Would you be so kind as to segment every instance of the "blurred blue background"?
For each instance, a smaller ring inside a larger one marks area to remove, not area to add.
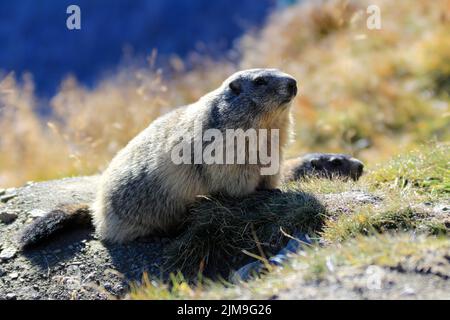
[[[41,96],[48,96],[54,93],[62,79],[69,73],[73,74],[85,85],[92,85],[97,77],[119,65],[124,55],[124,47],[131,48],[134,56],[148,56],[153,48],[157,49],[159,58],[175,54],[183,58],[189,53],[198,49],[198,43],[204,44],[209,55],[216,57],[233,46],[233,41],[247,30],[256,28],[262,23],[273,8],[290,0],[101,0],[0,0],[0,70],[8,72],[15,71],[19,76],[24,72],[28,71],[32,73],[35,81],[37,94]],[[67,8],[71,3],[81,7],[81,30],[71,31],[66,28]]]

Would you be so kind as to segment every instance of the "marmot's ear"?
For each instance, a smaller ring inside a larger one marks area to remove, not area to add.
[[[230,82],[229,87],[231,89],[234,94],[239,95],[241,95],[240,94],[242,90],[241,86],[241,82],[240,79],[237,79]]]
[[[329,160],[330,163],[334,165],[340,165],[342,164],[342,160],[340,158],[336,157],[331,157]]]

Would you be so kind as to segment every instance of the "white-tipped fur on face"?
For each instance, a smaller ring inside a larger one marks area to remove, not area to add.
[[[200,123],[203,129],[243,129],[252,128],[279,129],[280,133],[279,153],[281,162],[283,148],[288,140],[290,129],[290,114],[288,106],[297,93],[297,87],[295,79],[289,75],[275,69],[252,69],[238,72],[225,80],[221,87],[206,95],[195,103],[175,110],[157,119],[116,155],[103,175],[101,183],[94,205],[94,222],[97,232],[102,239],[114,242],[123,242],[130,241],[138,237],[154,234],[166,234],[178,229],[189,212],[188,208],[199,195],[209,195],[218,193],[235,196],[243,196],[253,192],[257,189],[272,189],[277,187],[279,182],[279,173],[262,177],[259,164],[182,164],[176,165],[171,160],[171,150],[179,141],[180,135],[187,136],[190,142],[201,139],[193,129],[194,123]]]

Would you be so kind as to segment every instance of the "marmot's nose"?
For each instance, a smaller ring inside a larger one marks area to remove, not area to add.
[[[361,176],[363,172],[364,168],[364,165],[362,163],[358,163],[357,166],[358,177],[359,176]]]
[[[362,174],[363,174],[364,168],[364,164],[360,161],[356,159],[353,158],[352,160],[354,160],[354,171],[352,175],[352,179],[356,181],[356,179],[357,181]]]
[[[289,93],[292,97],[297,95],[297,83],[295,79],[289,78],[287,81],[287,88]]]

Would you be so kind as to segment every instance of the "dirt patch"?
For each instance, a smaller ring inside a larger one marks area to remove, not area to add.
[[[96,239],[92,229],[74,229],[57,236],[51,241],[35,249],[21,253],[16,250],[15,236],[22,226],[41,214],[62,203],[86,203],[91,201],[94,196],[97,177],[87,177],[85,178],[74,178],[31,184],[19,189],[9,189],[5,193],[10,197],[0,205],[0,212],[17,215],[15,219],[6,223],[0,223],[0,256],[4,253],[4,258],[0,259],[0,299],[103,299],[119,297],[127,292],[129,283],[133,281],[140,281],[144,272],[149,273],[152,277],[161,278],[161,257],[164,244],[169,239],[146,239],[127,245],[111,245],[102,243]]]

